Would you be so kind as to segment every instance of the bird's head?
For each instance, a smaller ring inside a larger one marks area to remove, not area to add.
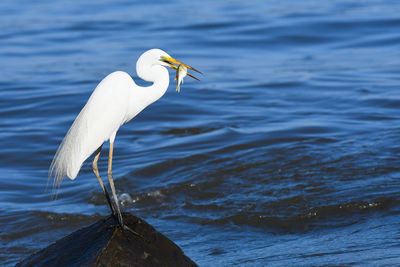
[[[201,72],[196,69],[181,62],[171,57],[169,54],[162,50],[158,49],[151,49],[142,54],[137,63],[137,70],[139,71],[138,65],[145,65],[146,63],[150,65],[160,65],[162,66],[171,68],[175,70],[179,68],[178,67],[180,64],[188,69],[201,73]],[[187,75],[197,80],[199,80],[199,79],[189,73],[187,73]]]

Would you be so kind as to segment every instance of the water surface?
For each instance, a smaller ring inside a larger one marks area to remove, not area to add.
[[[97,181],[91,171],[90,160],[84,164],[77,179],[64,181],[55,200],[51,200],[51,190],[46,190],[48,169],[55,151],[72,122],[100,80],[112,71],[125,70],[137,80],[135,69],[136,59],[147,49],[157,47],[204,72],[201,83],[186,77],[180,93],[176,93],[173,84],[162,98],[120,129],[116,140],[113,167],[117,190],[124,209],[146,220],[178,244],[190,258],[201,266],[324,265],[390,265],[400,262],[400,171],[399,164],[400,142],[400,4],[396,1],[250,1],[203,1],[196,3],[184,1],[95,1],[1,1],[0,6],[0,204],[0,265],[11,265],[60,238],[107,215],[109,211]],[[106,178],[107,144],[99,163],[101,174]]]

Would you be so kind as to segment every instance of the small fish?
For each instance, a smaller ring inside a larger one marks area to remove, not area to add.
[[[176,74],[175,80],[177,80],[177,84],[176,91],[179,92],[180,92],[180,84],[183,83],[183,79],[187,74],[187,68],[182,65],[179,65],[177,69]]]

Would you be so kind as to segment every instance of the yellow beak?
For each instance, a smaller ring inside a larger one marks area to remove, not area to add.
[[[166,63],[173,69],[178,69],[178,66],[181,65],[187,68],[197,72],[201,74],[203,73],[201,72],[196,69],[181,62],[171,57],[161,56],[161,58],[160,60]],[[187,75],[199,81],[201,81],[200,80],[191,74],[189,73],[187,73]],[[177,65],[174,65],[175,64]]]

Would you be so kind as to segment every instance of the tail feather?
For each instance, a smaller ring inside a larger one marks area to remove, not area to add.
[[[73,146],[70,139],[71,139],[69,134],[71,129],[67,134],[62,142],[59,147],[54,157],[50,166],[49,173],[49,182],[52,177],[53,179],[52,189],[53,193],[59,188],[64,178],[67,176],[72,179],[76,178],[80,168],[81,164],[79,166],[77,170],[76,166],[71,165],[74,156],[73,150]],[[76,165],[78,164],[73,164]]]
[[[52,177],[53,179],[53,184],[52,186],[53,192],[58,189],[63,179],[67,176],[71,179],[75,179],[78,174],[81,167],[83,163],[86,159],[92,153],[83,153],[83,145],[87,140],[86,136],[78,133],[87,133],[86,129],[85,124],[82,119],[82,114],[79,114],[61,143],[54,157],[50,166],[49,173],[49,182]]]

